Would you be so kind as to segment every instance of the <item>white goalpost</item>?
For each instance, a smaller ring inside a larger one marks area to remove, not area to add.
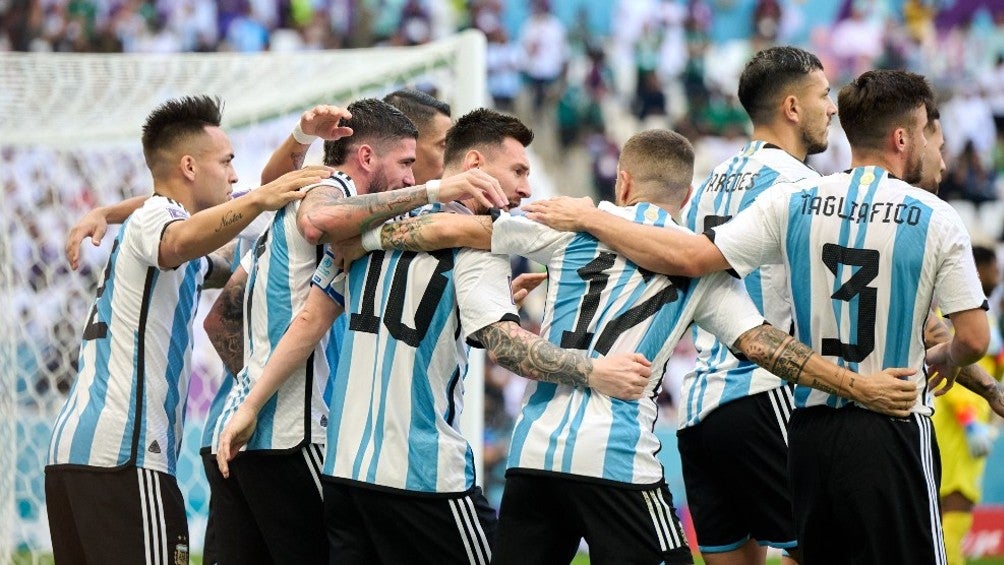
[[[0,301],[7,316],[0,326],[0,563],[47,563],[51,547],[45,511],[43,472],[51,424],[73,382],[80,333],[114,234],[111,229],[100,247],[83,242],[80,270],[70,271],[62,252],[66,233],[81,215],[95,206],[150,192],[150,176],[144,165],[140,143],[141,125],[152,108],[170,98],[188,94],[219,95],[224,101],[224,125],[234,145],[240,187],[255,186],[267,156],[286,137],[301,112],[318,103],[346,104],[359,97],[379,97],[404,86],[428,87],[451,106],[455,117],[486,103],[485,40],[479,32],[470,31],[419,47],[248,54],[223,53],[162,55],[0,53]],[[193,550],[200,553],[208,493],[198,453],[203,419],[223,370],[203,334],[196,338],[188,413],[178,477],[188,508]],[[484,354],[474,349],[468,371],[462,428],[475,450],[479,478],[483,429]],[[216,294],[205,292],[199,310],[204,314]],[[320,144],[315,144],[306,161],[320,162]]]

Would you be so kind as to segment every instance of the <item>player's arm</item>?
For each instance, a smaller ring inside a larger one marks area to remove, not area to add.
[[[206,256],[210,264],[210,270],[203,284],[204,288],[222,288],[228,281],[232,275],[232,267],[237,245],[237,240],[235,239],[226,244],[216,251]]]
[[[71,229],[65,242],[64,251],[71,268],[75,270],[79,267],[80,247],[83,239],[90,237],[93,245],[98,247],[106,232],[109,224],[120,224],[126,220],[128,216],[143,205],[150,196],[136,196],[111,205],[97,207],[86,213]]]
[[[734,344],[734,348],[740,351],[751,360],[777,376],[790,382],[807,386],[857,401],[871,410],[897,417],[908,417],[919,392],[915,383],[901,379],[917,373],[914,369],[891,368],[867,376],[863,376],[832,363],[786,333],[766,324],[751,329],[742,334]]]
[[[526,330],[514,321],[501,321],[489,325],[471,335],[483,344],[494,362],[520,375],[534,380],[579,387],[590,387],[607,395],[624,400],[636,400],[642,397],[648,385],[651,372],[651,363],[638,353],[620,354],[597,358],[590,358],[580,352],[565,350]]]
[[[639,224],[596,208],[588,197],[582,198],[559,197],[530,203],[522,206],[528,218],[543,223],[556,230],[587,232],[643,268],[660,273],[693,277],[730,268],[729,264],[716,246],[706,236]]]
[[[503,207],[507,205],[507,200],[497,180],[479,169],[471,169],[465,172],[437,181],[431,181],[423,185],[379,193],[355,196],[347,198],[335,197],[329,192],[313,190],[301,204],[297,219],[300,230],[307,240],[315,244],[341,241],[354,237],[383,223],[389,219],[429,203],[442,202],[474,198],[487,207]]]
[[[273,182],[251,191],[246,195],[196,213],[186,219],[168,224],[161,238],[159,249],[158,263],[161,268],[174,268],[189,260],[209,254],[234,238],[263,211],[279,209],[294,200],[302,198],[301,187],[316,183],[330,175],[332,169],[325,167],[309,167],[283,176]]]
[[[954,382],[975,393],[984,399],[994,412],[1004,418],[1004,389],[1001,389],[997,381],[978,362],[961,368]],[[929,314],[925,327],[924,334],[925,346],[930,348],[940,344],[949,342],[953,336],[949,327],[937,313],[933,311]],[[947,376],[939,374],[930,378],[931,388],[939,387],[941,379],[948,380]],[[934,395],[941,395],[951,388],[951,382],[936,389]]]
[[[351,118],[351,114],[346,109],[329,105],[318,105],[302,114],[295,129],[272,154],[262,171],[261,178],[262,185],[271,182],[284,174],[301,168],[309,148],[316,139],[335,140],[352,134],[352,128],[339,125],[341,120]]]
[[[247,442],[253,434],[258,414],[261,408],[289,378],[295,370],[306,362],[320,340],[330,329],[333,322],[343,311],[342,306],[328,296],[317,286],[311,286],[306,302],[294,319],[270,356],[261,375],[252,388],[248,396],[228,423],[221,435],[216,460],[225,478],[229,476],[228,463]]]
[[[244,345],[243,324],[244,320],[243,301],[249,273],[241,265],[231,275],[205,318],[203,326],[211,343],[230,373],[236,375],[244,367]]]

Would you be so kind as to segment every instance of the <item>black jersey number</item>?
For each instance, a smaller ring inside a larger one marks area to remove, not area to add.
[[[582,300],[575,331],[563,331],[560,345],[564,348],[583,350],[587,349],[594,336],[588,329],[597,312],[601,295],[609,280],[609,275],[606,271],[614,265],[616,258],[615,253],[601,252],[596,258],[576,271],[580,277],[588,283],[586,293]],[[690,279],[683,277],[670,277],[672,283],[655,295],[629,309],[606,324],[596,341],[594,350],[602,354],[606,355],[617,338],[624,332],[657,313],[666,304],[674,302],[678,299],[678,288],[686,290],[689,285]],[[655,275],[650,271],[638,269],[646,283]]]
[[[452,250],[442,250],[429,253],[439,261],[415,312],[415,328],[408,326],[403,320],[404,301],[409,285],[409,266],[418,254],[413,252],[403,252],[394,268],[389,295],[384,309],[383,324],[394,338],[411,346],[417,348],[425,337],[438,305],[445,291],[448,281],[444,274],[454,268],[454,255]],[[350,330],[378,333],[381,318],[376,313],[375,302],[376,294],[385,255],[385,251],[378,251],[371,254],[363,291],[360,312],[351,314],[349,325]]]
[[[709,230],[724,224],[729,221],[732,217],[731,215],[727,215],[723,216],[719,215],[709,215],[704,218],[704,230]]]
[[[874,349],[877,289],[866,285],[878,276],[880,255],[878,250],[850,248],[828,243],[823,245],[822,254],[823,262],[833,274],[837,275],[839,265],[846,265],[858,267],[857,271],[840,287],[831,295],[832,299],[850,302],[857,296],[857,328],[856,343],[852,344],[843,343],[837,338],[822,338],[822,351],[823,355],[838,356],[850,362],[862,362]]]
[[[119,244],[119,240],[115,239],[104,271],[102,283],[97,289],[96,294],[96,299],[89,316],[87,325],[85,327],[82,338],[84,340],[102,339],[107,336],[108,329],[107,322],[98,320],[98,303],[107,285],[111,274],[113,259],[118,248]]]

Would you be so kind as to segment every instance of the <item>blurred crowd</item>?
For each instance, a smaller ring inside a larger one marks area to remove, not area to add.
[[[426,43],[467,28],[477,28],[487,36],[487,83],[493,106],[525,117],[539,134],[533,148],[543,158],[543,175],[563,178],[555,184],[561,192],[612,199],[619,144],[639,128],[670,127],[690,137],[697,151],[696,180],[746,142],[751,126],[734,93],[743,63],[760,48],[779,43],[799,44],[822,59],[834,91],[866,68],[905,68],[927,75],[937,89],[946,141],[943,197],[957,205],[978,241],[1001,241],[1004,225],[1004,2],[997,0],[683,0],[612,0],[588,2],[565,0],[219,0],[0,0],[0,51],[111,52],[142,53],[291,51]],[[0,170],[8,211],[14,214],[7,233],[17,292],[13,304],[23,337],[44,353],[17,359],[23,374],[47,374],[47,378],[23,379],[19,386],[34,389],[36,402],[47,390],[67,388],[73,379],[78,326],[84,319],[104,257],[100,251],[85,255],[82,276],[69,273],[62,256],[62,237],[78,216],[91,207],[150,190],[141,160],[112,149],[97,157],[82,151],[56,154],[44,148],[3,150]],[[518,387],[503,369],[490,368],[486,380],[486,460],[501,464],[519,397]],[[836,123],[829,149],[809,162],[823,174],[843,169],[850,163],[849,147]],[[821,11],[831,14],[821,25],[808,21]],[[687,370],[687,350],[681,350],[678,373]],[[667,412],[674,387],[666,386]],[[662,421],[676,425],[671,411]]]

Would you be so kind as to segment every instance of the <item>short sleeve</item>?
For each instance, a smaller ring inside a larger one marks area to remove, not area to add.
[[[345,272],[335,264],[335,257],[333,253],[330,249],[326,248],[324,256],[312,276],[311,283],[321,289],[328,298],[340,305],[344,307],[345,303],[344,299],[346,276]]]
[[[563,248],[577,234],[557,231],[523,216],[502,213],[493,223],[491,248],[493,253],[504,254],[513,254],[523,256],[543,264],[547,264],[556,250]]]
[[[463,335],[472,345],[481,346],[476,340],[470,340],[470,336],[488,325],[501,321],[520,321],[511,292],[511,270],[508,257],[472,249],[459,249],[457,253],[456,264],[453,271]]]
[[[147,264],[159,268],[159,247],[165,231],[170,224],[187,219],[190,215],[182,206],[166,198],[156,196],[151,198],[138,210],[130,216],[124,229],[125,233],[123,240],[124,247],[130,250],[138,259]]]
[[[942,224],[946,232],[941,239],[942,245],[941,249],[942,259],[937,273],[935,285],[940,307],[944,315],[979,308],[987,309],[987,297],[984,295],[975,265],[970,237],[964,228],[962,221],[954,210],[948,210],[944,212],[940,212],[955,216]]]
[[[743,333],[764,323],[764,319],[747,293],[742,282],[724,272],[717,272],[702,278],[700,284],[705,285],[695,311],[694,320],[701,328],[712,333],[730,348]]]
[[[727,222],[706,232],[721,252],[732,268],[741,276],[745,276],[765,264],[773,264],[782,262],[781,248],[781,218],[783,214],[783,203],[787,201],[786,191],[775,188],[778,193],[762,196]]]

